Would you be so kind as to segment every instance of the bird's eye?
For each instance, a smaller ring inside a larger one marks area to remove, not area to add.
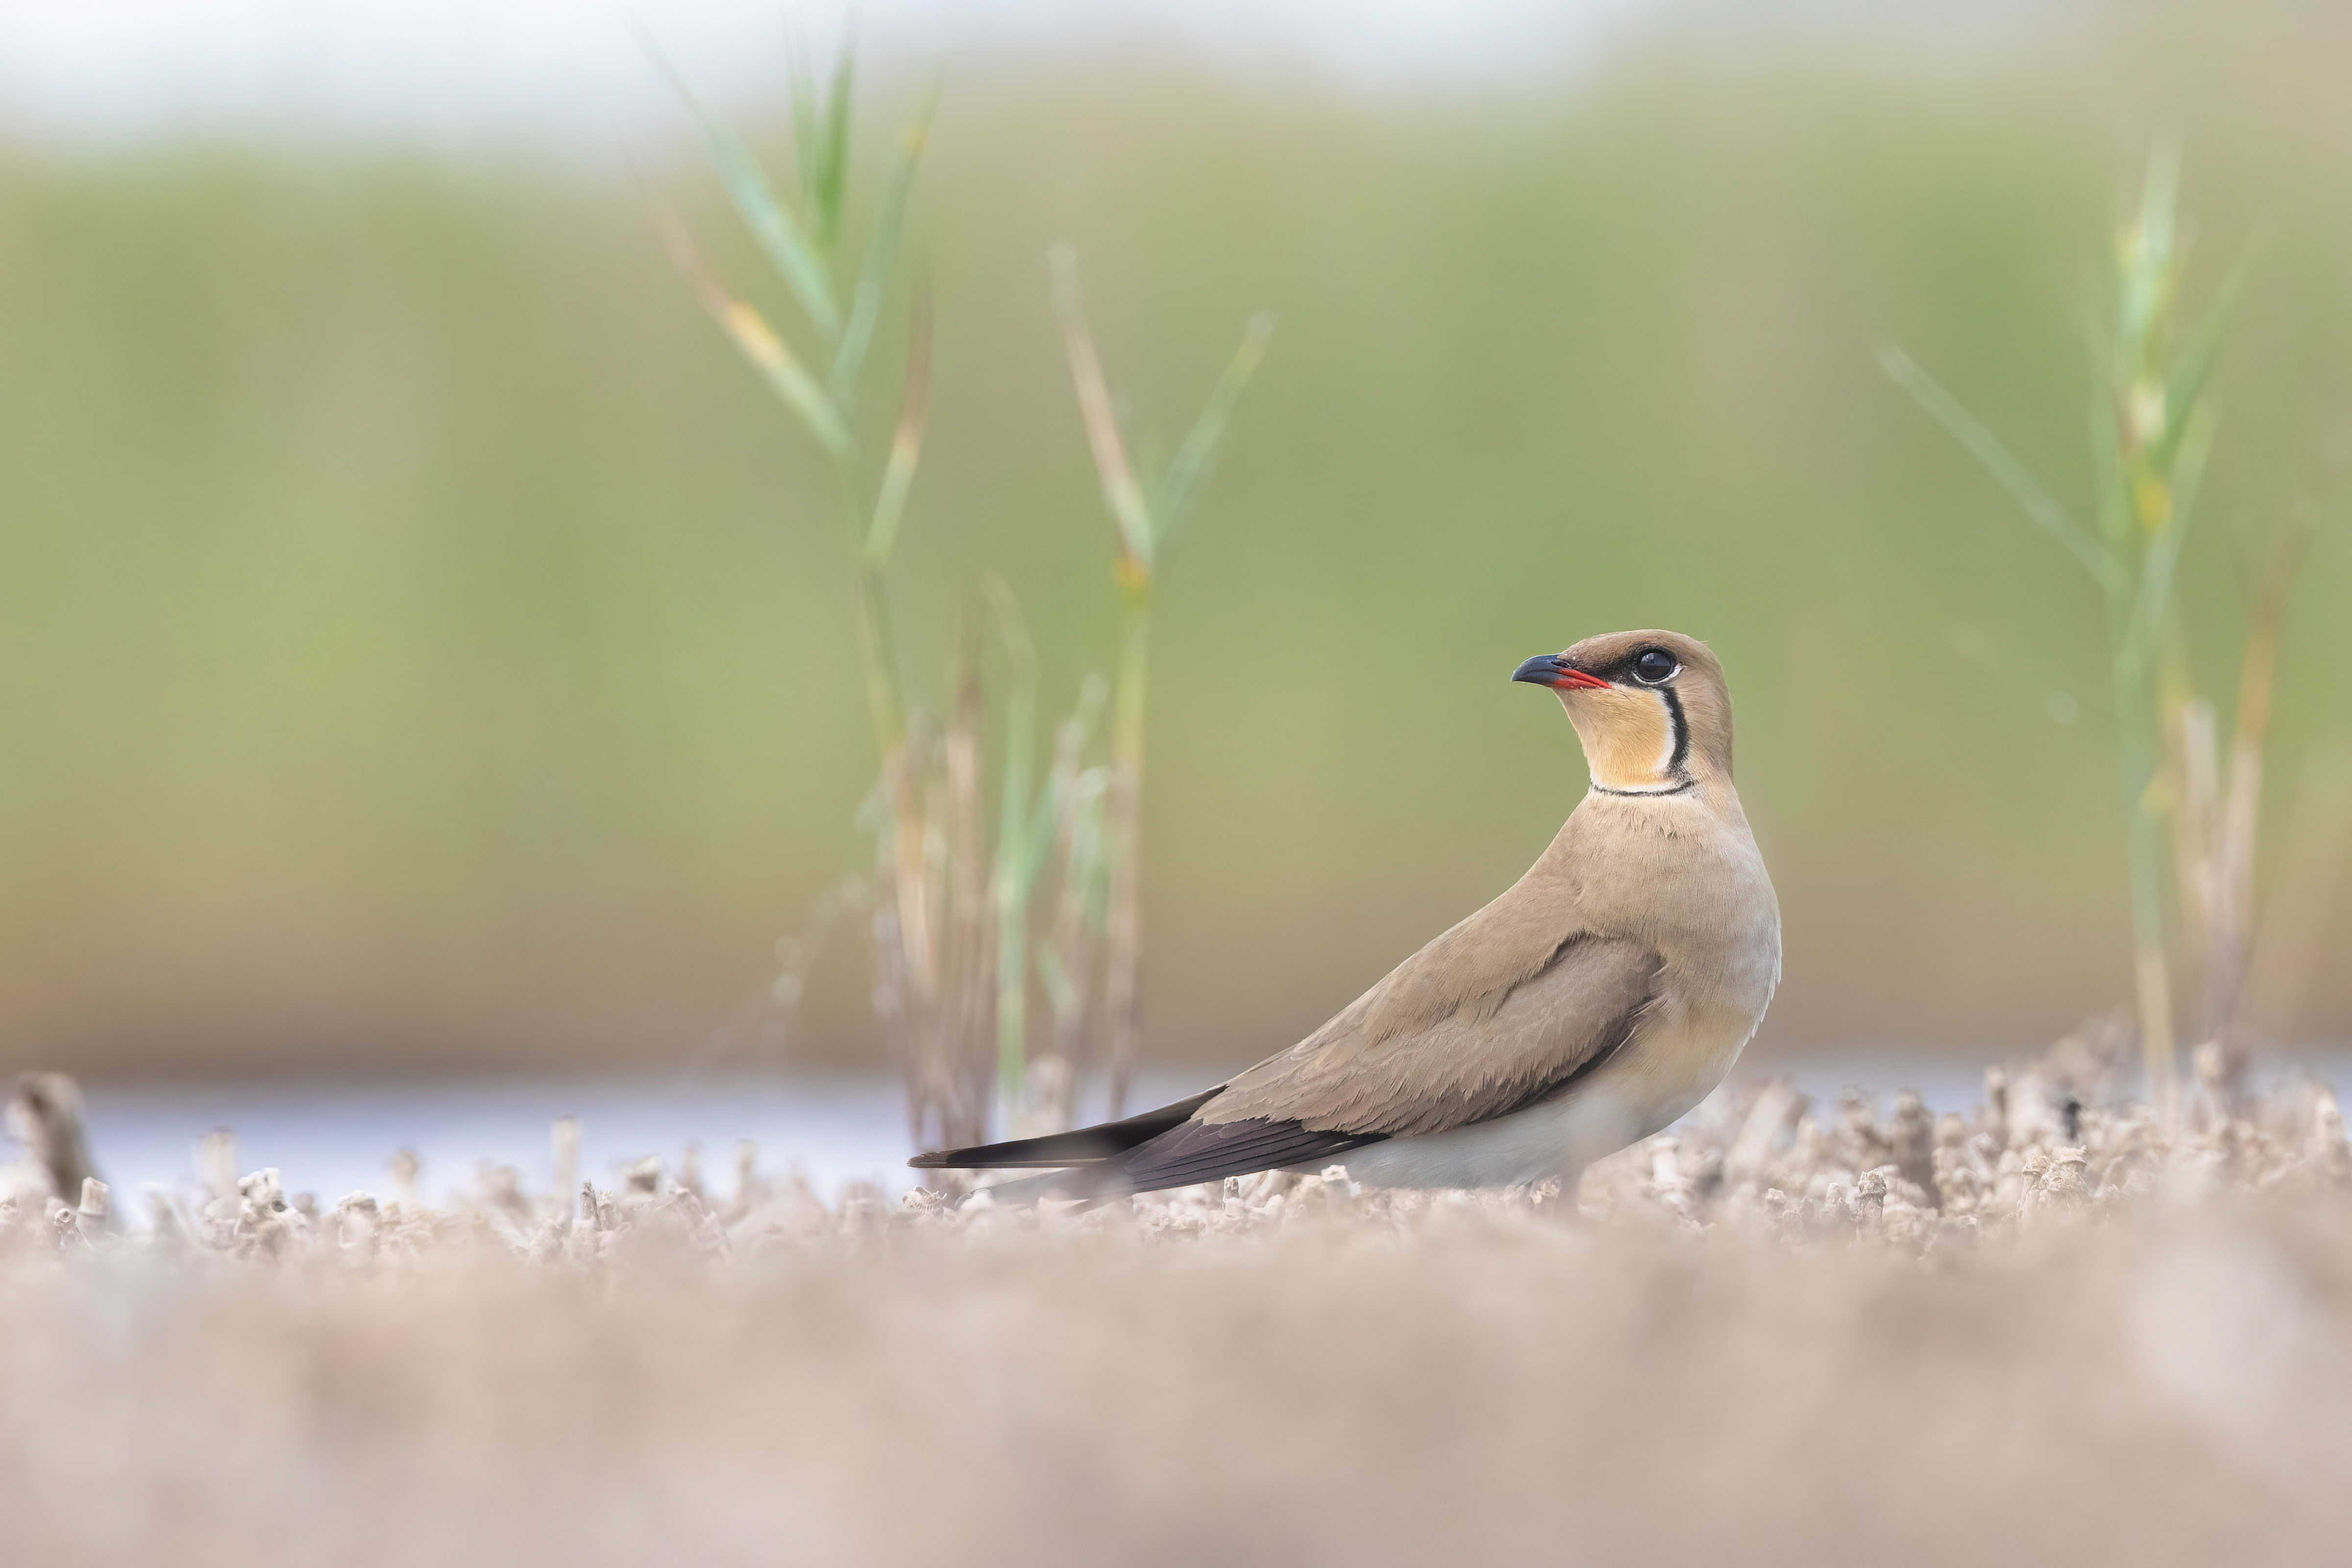
[[[1643,684],[1655,685],[1663,683],[1678,672],[1679,666],[1673,655],[1662,649],[1653,648],[1644,651],[1634,658],[1632,668],[1635,678]]]

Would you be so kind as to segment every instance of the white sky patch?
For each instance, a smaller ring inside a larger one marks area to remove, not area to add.
[[[52,151],[200,135],[387,141],[456,150],[511,140],[600,148],[667,102],[631,30],[639,22],[719,104],[772,104],[783,81],[787,38],[796,30],[826,52],[847,21],[868,65],[925,67],[970,56],[1049,56],[1165,47],[1216,66],[1294,68],[1367,89],[1468,85],[1540,76],[1591,50],[1622,20],[1665,12],[1670,0],[908,0],[848,7],[831,0],[11,0],[0,12],[0,136]]]

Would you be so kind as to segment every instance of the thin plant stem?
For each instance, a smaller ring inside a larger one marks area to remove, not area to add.
[[[2156,814],[2157,750],[2152,698],[2143,661],[2128,650],[2118,650],[2114,676],[2117,698],[2119,780],[2126,812],[2135,956],[2135,994],[2140,1024],[2143,1064],[2151,1101],[2169,1128],[2177,1112],[2174,1026],[2164,911],[2166,862],[2162,826]]]
[[[887,770],[902,747],[905,737],[905,706],[895,653],[896,644],[886,559],[879,560],[862,549],[854,556],[857,633],[870,720],[879,759]],[[856,525],[855,471],[844,463],[840,476],[845,517]]]
[[[1107,934],[1106,1005],[1109,1039],[1109,1116],[1122,1117],[1140,1048],[1142,992],[1141,821],[1144,772],[1145,713],[1150,617],[1150,582],[1148,576],[1131,580],[1125,595],[1112,728],[1110,882]]]
[[[2235,1051],[2252,952],[2254,866],[2266,752],[2273,709],[2280,641],[2287,592],[2301,558],[2302,534],[2292,529],[2275,542],[2254,598],[2241,669],[2235,726],[2217,830],[2216,908],[2209,996],[2212,1038]]]
[[[1220,446],[1234,409],[1262,361],[1274,321],[1268,313],[1256,313],[1170,466],[1154,486],[1142,482],[1129,455],[1101,361],[1083,312],[1075,250],[1064,242],[1048,252],[1054,298],[1083,425],[1118,543],[1113,571],[1122,604],[1105,845],[1109,878],[1106,934],[1105,1007],[1109,1041],[1109,1110],[1114,1118],[1122,1115],[1140,1048],[1142,1008],[1141,819],[1144,786],[1145,708],[1151,602],[1161,558]]]
[[[997,1091],[1004,1124],[1010,1126],[1024,1104],[1024,1080],[1027,1061],[1027,913],[1033,877],[1031,773],[1035,718],[1036,681],[1034,652],[1008,586],[992,575],[983,584],[1011,667],[1003,738],[1004,763],[992,896],[996,938]]]

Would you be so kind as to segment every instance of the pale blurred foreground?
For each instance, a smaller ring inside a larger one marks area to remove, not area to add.
[[[1976,1115],[1933,1118],[1913,1099],[1813,1108],[1781,1085],[1751,1090],[1591,1172],[1579,1199],[1360,1191],[1340,1174],[1263,1176],[1077,1213],[854,1190],[835,1207],[745,1163],[727,1187],[648,1164],[577,1203],[526,1194],[501,1175],[443,1209],[407,1195],[289,1207],[275,1170],[237,1177],[216,1143],[208,1199],[151,1197],[152,1230],[123,1231],[94,1181],[78,1209],[26,1191],[0,1207],[0,1503],[21,1562],[192,1563],[1311,1562],[1532,1559],[1556,1562],[2083,1560],[2142,1563],[2315,1560],[2352,1521],[2352,1158],[2333,1094],[2306,1082],[2244,1099],[2209,1081],[2176,1139],[2116,1092],[2113,1052],[2076,1044],[1992,1089]]]

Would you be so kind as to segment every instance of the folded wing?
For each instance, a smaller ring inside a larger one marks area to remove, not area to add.
[[[1632,1038],[1654,996],[1662,960],[1645,943],[1580,932],[1562,940],[1534,972],[1471,989],[1423,985],[1410,1009],[1379,988],[1308,1039],[1238,1076],[1194,1114],[1212,1124],[1255,1120],[1291,1122],[1311,1131],[1387,1136],[1424,1136],[1510,1114],[1564,1091]]]
[[[1566,1092],[1633,1037],[1654,999],[1663,960],[1647,944],[1579,929],[1567,892],[1531,874],[1512,890],[1434,940],[1307,1039],[1203,1095],[1120,1123],[1051,1137],[920,1156],[912,1164],[933,1168],[1075,1166],[1070,1181],[1020,1185],[1078,1197],[1146,1191],[1335,1158],[1373,1141],[1439,1134],[1509,1114]]]

